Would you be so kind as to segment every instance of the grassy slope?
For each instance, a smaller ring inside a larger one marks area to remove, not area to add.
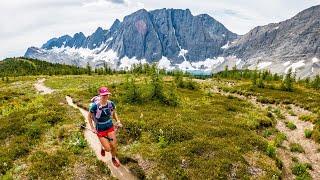
[[[260,175],[267,179],[280,174],[275,161],[266,155],[268,141],[261,136],[257,132],[264,128],[265,125],[272,125],[273,121],[266,116],[267,113],[252,106],[250,103],[234,98],[208,94],[201,89],[194,91],[183,89],[178,89],[178,93],[181,101],[181,105],[175,108],[165,106],[156,101],[151,101],[138,105],[128,104],[124,103],[123,98],[126,93],[125,85],[122,81],[126,79],[124,76],[114,76],[111,78],[108,76],[65,76],[61,77],[51,77],[45,84],[56,89],[61,89],[64,93],[72,95],[81,104],[86,107],[90,98],[95,94],[95,89],[101,85],[108,85],[114,94],[113,99],[118,105],[118,112],[123,122],[127,129],[131,143],[122,142],[120,151],[122,155],[133,158],[140,154],[151,168],[146,172],[148,177],[153,177],[163,175],[174,179],[186,177],[192,178],[224,178],[231,177],[244,178],[254,175],[249,172],[251,168],[257,168],[262,169],[265,173]],[[138,83],[144,97],[148,97],[148,81],[140,80]],[[124,139],[128,137],[125,133],[120,133],[120,139]]]
[[[88,179],[95,179],[99,178],[110,179],[110,172],[101,162],[97,161],[95,156],[87,146],[82,134],[77,126],[83,119],[77,111],[65,104],[64,96],[59,94],[49,95],[37,95],[33,86],[36,77],[22,77],[15,78],[15,82],[7,83],[0,82],[0,88],[1,94],[0,99],[1,103],[0,110],[0,142],[3,146],[0,147],[0,177],[4,179],[15,179],[38,178],[55,179],[58,177],[61,179],[67,179],[71,177],[80,177]]]
[[[320,91],[305,87],[295,83],[293,92],[288,92],[280,90],[280,84],[276,82],[271,82],[267,83],[267,87],[268,88],[263,88],[252,87],[250,81],[243,81],[231,80],[237,84],[232,87],[228,86],[224,83],[220,83],[217,85],[224,90],[227,91],[243,94],[245,95],[252,94],[256,96],[261,100],[267,102],[272,103],[295,104],[314,113],[312,117],[299,117],[303,120],[308,120],[314,123],[315,126],[312,137],[316,142],[320,142]],[[268,87],[272,86],[275,88],[269,88]]]
[[[36,75],[53,75],[57,74],[61,75],[70,74],[83,74],[86,72],[86,68],[79,68],[75,66],[59,64],[50,63],[45,61],[34,59],[28,58],[24,58],[20,57],[22,58],[9,58],[5,59],[2,61],[0,61],[0,77],[9,76],[15,76]]]
[[[320,92],[313,89],[309,89],[303,86],[296,84],[294,86],[294,90],[293,92],[289,92],[280,90],[280,83],[278,82],[271,82],[267,83],[267,87],[266,88],[262,88],[252,87],[250,81],[239,81],[233,80],[233,82],[237,82],[235,86],[231,87],[225,86],[227,85],[220,84],[220,87],[224,88],[229,91],[251,93],[257,96],[262,96],[271,100],[274,100],[279,103],[281,102],[286,104],[287,103],[292,103],[309,110],[315,113],[320,113]],[[270,84],[271,85],[275,88],[270,88]]]

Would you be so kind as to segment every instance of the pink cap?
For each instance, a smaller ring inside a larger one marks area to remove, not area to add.
[[[111,93],[108,89],[107,87],[101,87],[99,90],[99,94],[102,95],[104,95],[111,94]]]

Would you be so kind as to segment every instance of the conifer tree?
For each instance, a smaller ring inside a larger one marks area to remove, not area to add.
[[[91,70],[92,72],[92,69],[88,61],[87,63],[87,68],[86,66],[87,72],[87,74],[90,75],[92,74]]]
[[[294,80],[292,76],[292,71],[291,67],[288,71],[288,72],[285,76],[285,77],[282,82],[281,85],[281,89],[285,91],[293,91],[293,84]]]

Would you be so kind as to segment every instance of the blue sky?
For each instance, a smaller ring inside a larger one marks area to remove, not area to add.
[[[139,9],[144,8],[148,10],[163,8],[177,8],[184,9],[189,8],[194,15],[205,13],[210,15],[225,25],[230,31],[240,34],[245,34],[251,29],[259,25],[282,21],[291,17],[303,10],[312,6],[320,4],[320,0],[270,0],[266,1],[242,0],[164,0],[67,0],[30,0],[26,1],[20,0],[0,0],[0,60],[6,57],[19,56],[23,56],[27,48],[31,46],[39,47],[48,40],[53,37],[58,37],[66,34],[73,35],[74,33],[82,31],[86,36],[94,32],[97,27],[108,29],[116,18],[122,20],[123,17]]]

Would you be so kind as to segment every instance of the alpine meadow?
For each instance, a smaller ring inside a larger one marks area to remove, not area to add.
[[[56,6],[57,14],[70,10],[76,13],[80,8],[87,17],[88,25],[99,20],[94,13],[99,14],[105,5],[118,8],[104,13],[120,18],[112,20],[110,28],[98,27],[92,35],[86,35],[79,31],[72,36],[53,28],[55,34],[64,34],[59,37],[42,36],[45,43],[39,47],[28,45],[24,54],[11,57],[6,54],[0,62],[0,179],[118,179],[122,180],[141,179],[292,179],[302,180],[320,179],[320,17],[320,4],[300,10],[295,15],[274,23],[272,18],[268,19],[269,24],[255,27],[241,36],[225,26],[221,13],[244,18],[239,11],[219,11],[218,6],[230,4],[232,0],[224,2],[203,1],[208,7],[199,8],[194,2],[187,2],[191,9],[175,9],[178,3],[164,1],[163,7],[171,6],[175,8],[157,8],[150,2],[141,1],[148,9],[136,9],[134,0],[118,1],[97,1],[85,0],[83,4],[59,2],[53,4],[46,1],[15,5],[20,8],[33,6],[42,13],[44,4],[51,5],[46,11],[51,12],[51,7]],[[73,25],[80,20],[73,19],[73,15],[60,15]],[[270,0],[271,7],[283,8],[283,4]],[[43,23],[38,16],[37,23],[52,27],[55,21]],[[260,18],[251,13],[250,22]],[[262,4],[253,3],[251,7],[261,8]],[[6,28],[0,35],[5,40]],[[301,5],[296,1],[289,8]],[[210,6],[216,13],[207,13]],[[61,27],[69,27],[68,23],[62,23]],[[158,1],[157,7],[163,2]]]

